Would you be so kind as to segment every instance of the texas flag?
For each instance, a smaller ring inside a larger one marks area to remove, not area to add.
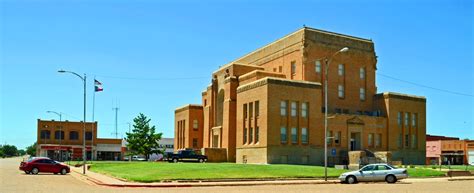
[[[102,84],[102,83],[94,79],[95,92],[99,92],[103,91]]]

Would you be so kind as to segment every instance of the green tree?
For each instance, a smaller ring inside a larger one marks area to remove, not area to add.
[[[150,126],[151,119],[147,118],[144,114],[140,113],[133,121],[134,121],[133,129],[131,133],[126,133],[127,137],[126,138],[128,145],[127,146],[130,151],[137,154],[141,154],[145,155],[148,161],[150,155],[154,153],[159,154],[164,152],[159,148],[158,140],[161,140],[162,133],[155,133],[155,126]]]
[[[3,147],[2,148],[5,155],[7,157],[17,156],[18,154],[18,150],[16,146],[12,145],[3,145]]]
[[[35,143],[31,145],[26,148],[26,152],[27,154],[32,156],[36,156],[36,150],[37,144],[35,141]]]
[[[23,149],[19,149],[18,151],[18,155],[22,156],[26,154],[26,151]]]
[[[5,156],[5,155],[3,151],[3,147],[4,146],[0,145],[0,157],[4,158]]]

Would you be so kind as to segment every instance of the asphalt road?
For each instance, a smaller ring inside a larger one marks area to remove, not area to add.
[[[394,184],[378,183],[363,183],[352,185],[345,184],[305,185],[285,185],[263,186],[243,186],[221,187],[172,188],[116,188],[99,186],[92,184],[68,174],[64,176],[51,174],[27,175],[17,169],[21,159],[17,158],[9,158],[7,159],[0,159],[0,193],[21,192],[85,192],[89,193],[96,192],[118,192],[122,193],[135,192],[154,192],[177,193],[212,193],[216,192],[231,193],[243,192],[248,193],[266,192],[273,193],[298,193],[309,192],[313,193],[332,192],[330,193],[345,192],[355,193],[362,192],[387,193],[409,193],[413,192],[420,193],[445,193],[454,192],[452,193],[474,192],[474,181],[454,181],[418,180]]]

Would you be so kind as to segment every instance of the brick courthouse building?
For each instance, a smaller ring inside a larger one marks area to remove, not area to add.
[[[337,55],[331,62],[328,73],[328,109],[329,161],[333,164],[346,163],[350,151],[363,151],[373,153],[382,152],[391,154],[392,160],[399,160],[407,164],[423,164],[425,160],[426,101],[424,97],[389,92],[377,93],[376,81],[377,59],[372,40],[305,27],[235,60],[221,67],[212,74],[211,84],[202,92],[202,105],[187,105],[175,110],[175,150],[187,148],[201,149],[206,154],[221,158],[214,160],[242,163],[280,163],[303,164],[323,164],[324,156],[324,84],[325,79],[323,58],[329,57],[342,48],[348,47],[349,51]]]

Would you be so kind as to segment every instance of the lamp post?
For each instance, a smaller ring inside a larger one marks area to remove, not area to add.
[[[327,148],[327,143],[328,138],[327,134],[328,122],[327,124],[328,118],[328,69],[330,64],[332,60],[338,53],[346,52],[350,49],[348,47],[344,47],[332,55],[329,59],[327,57],[325,60],[325,79],[324,83],[325,105],[325,109],[324,128],[324,157],[325,177],[325,181],[327,181],[327,157],[328,159],[327,153],[328,149]]]
[[[80,78],[83,82],[83,96],[84,94],[83,101],[83,174],[87,173],[86,172],[86,138],[85,140],[86,136],[86,74],[85,74],[82,76],[76,73],[71,71],[59,70],[57,71],[60,73],[70,73],[75,75]]]
[[[62,161],[62,156],[61,145],[61,141],[63,136],[62,131],[62,113],[58,112],[60,113],[53,111],[45,111],[48,113],[53,113],[59,116],[59,122],[60,120],[59,125],[60,123],[59,128],[60,128],[59,132],[60,130],[59,143],[59,151],[60,161]]]

